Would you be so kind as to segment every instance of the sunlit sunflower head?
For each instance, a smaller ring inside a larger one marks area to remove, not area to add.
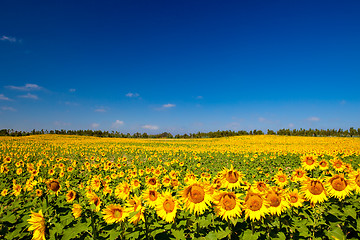
[[[307,179],[307,175],[306,177],[307,172],[303,169],[302,168],[297,168],[299,169],[295,169],[293,172],[291,180],[294,182],[301,182]]]
[[[331,160],[332,166],[335,171],[340,172],[344,171],[344,170],[346,167],[344,162],[340,159],[334,158],[336,159]]]
[[[283,187],[287,185],[288,183],[288,179],[286,174],[285,174],[281,171],[280,171],[274,176],[274,180],[277,185],[281,187]]]
[[[93,192],[88,192],[87,195],[88,200],[90,205],[93,204],[95,205],[95,210],[97,213],[100,209],[101,201],[99,197]]]
[[[128,215],[128,214],[122,206],[118,204],[112,204],[110,205],[109,205],[102,211],[103,217],[106,223],[108,224],[117,223],[125,220],[125,219]]]
[[[302,207],[304,200],[305,200],[303,195],[298,192],[298,189],[294,189],[294,190],[288,192],[287,195],[287,199],[290,206],[295,207],[297,208]]]
[[[360,169],[359,169],[352,171],[349,175],[349,179],[352,189],[358,194],[360,194]]]
[[[131,214],[136,212],[136,214],[132,216],[128,221],[134,224],[137,224],[140,220],[144,221],[144,213],[145,209],[142,205],[141,200],[141,198],[135,195],[134,196],[134,197],[128,200],[126,204],[126,208],[125,210],[130,216]]]
[[[241,205],[240,194],[236,194],[233,192],[221,192],[214,196],[215,212],[225,220],[233,219],[237,217],[240,217],[242,210]]]
[[[327,178],[326,184],[325,184],[327,191],[331,197],[334,197],[340,200],[343,200],[345,197],[350,195],[351,193],[352,188],[349,180],[347,180],[344,178],[344,174],[336,174],[332,176]]]
[[[142,197],[147,205],[152,208],[155,208],[156,205],[158,200],[159,200],[160,195],[156,190],[152,189],[146,189],[143,193]]]
[[[129,184],[125,181],[121,183],[116,186],[115,191],[115,196],[119,199],[124,199],[122,200],[129,198],[130,193],[131,189]]]
[[[319,169],[323,171],[327,170],[329,168],[329,164],[325,159],[321,159],[323,160],[319,161]]]
[[[185,186],[183,190],[181,191],[180,192],[180,196],[185,208],[196,214],[203,214],[206,209],[208,209],[212,199],[211,198],[211,194],[209,193],[208,186],[202,182],[198,182],[190,185]]]
[[[178,189],[178,188],[180,185],[180,183],[177,178],[172,178],[171,181],[171,185],[173,189]]]
[[[81,214],[82,210],[81,205],[77,204],[73,204],[72,213],[75,219],[76,218],[77,218],[81,216]]]
[[[216,189],[220,189],[222,186],[222,178],[220,177],[216,177],[213,181],[213,187]]]
[[[49,179],[51,180],[48,180],[46,184],[47,184],[47,186],[51,193],[53,193],[58,194],[59,190],[60,192],[61,186],[58,180],[53,179]]]
[[[154,177],[150,177],[146,179],[146,184],[147,188],[157,189],[158,188],[162,185],[161,184],[157,177],[153,176]]]
[[[1,192],[1,196],[6,196],[8,194],[8,190],[7,189],[3,189]]]
[[[181,208],[180,207],[178,200],[171,195],[173,194],[169,191],[165,191],[167,192],[162,193],[157,202],[156,207],[156,212],[158,216],[168,223],[173,222],[176,216],[177,210]]]
[[[269,203],[268,210],[271,215],[278,215],[278,216],[290,206],[286,200],[286,198],[285,191],[282,189],[277,187],[273,187],[269,189],[266,194],[265,197],[268,203]]]
[[[302,157],[301,156],[302,167],[306,170],[310,171],[314,169],[318,166],[317,157],[318,156],[312,155],[306,155]]]
[[[27,221],[31,225],[28,229],[28,231],[33,231],[33,238],[31,239],[38,240],[45,240],[45,228],[46,230],[45,224],[45,220],[41,209],[38,213],[34,212],[31,212],[30,217]]]
[[[91,180],[91,186],[92,190],[97,191],[95,192],[99,191],[101,184],[101,179],[97,176],[95,175]]]
[[[254,192],[263,193],[265,193],[269,187],[264,181],[258,181],[256,182],[251,186]]]
[[[171,184],[171,180],[169,176],[164,176],[162,180],[162,185],[166,187],[169,187]]]
[[[269,205],[265,198],[264,198],[263,194],[254,192],[250,190],[249,190],[245,198],[243,205],[243,209],[245,213],[245,219],[250,218],[251,221],[258,220],[259,220],[263,217],[268,213],[268,209],[267,206]]]
[[[222,172],[222,176],[223,182],[222,184],[224,188],[230,189],[239,188],[241,184],[242,180],[243,174],[233,168],[233,165],[231,165],[230,169],[224,168]]]
[[[132,179],[131,184],[132,191],[133,190],[137,189],[141,186],[141,182],[137,179]]]
[[[311,201],[309,202],[313,205],[324,202],[327,198],[326,191],[324,187],[323,182],[321,179],[316,179],[308,178],[307,180],[302,182],[301,193],[305,196],[306,200]]]
[[[22,189],[21,185],[17,184],[13,184],[13,195],[17,197],[18,196],[19,196],[22,190]]]
[[[76,197],[76,192],[72,190],[69,190],[66,195],[66,201],[68,202],[72,202]]]

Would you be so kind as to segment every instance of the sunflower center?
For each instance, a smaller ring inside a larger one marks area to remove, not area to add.
[[[224,196],[221,203],[222,207],[226,210],[229,211],[235,208],[236,204],[236,201],[234,197],[235,196],[229,195],[228,194]]]
[[[253,195],[249,197],[246,201],[246,205],[249,209],[253,211],[257,211],[261,209],[263,201],[262,198],[257,195]]]
[[[339,162],[337,162],[334,164],[336,168],[339,168],[343,165]]]
[[[297,170],[296,175],[298,178],[302,178],[304,174],[302,171],[298,171]]]
[[[202,187],[198,186],[194,185],[196,186],[192,186],[190,190],[190,194],[189,199],[194,203],[199,203],[203,201],[205,196],[205,192]]]
[[[175,204],[173,200],[171,199],[166,199],[163,204],[164,210],[168,213],[174,212],[173,211],[175,207]]]
[[[314,195],[320,195],[324,190],[322,183],[318,181],[311,181],[308,186],[309,191]]]
[[[341,177],[336,177],[338,178],[333,179],[331,182],[332,187],[337,191],[343,191],[346,187],[347,185],[345,179]]]
[[[238,180],[238,173],[233,171],[229,171],[226,176],[226,180],[230,183],[236,183]]]
[[[306,164],[309,165],[315,164],[313,163],[315,162],[313,158],[309,157],[307,157],[306,160]]]
[[[298,201],[298,197],[295,195],[291,195],[290,198],[290,202],[293,203],[299,202]]]
[[[274,207],[278,207],[280,205],[281,201],[280,197],[276,194],[275,193],[271,193],[267,196],[267,200],[269,200],[270,204],[270,206]]]
[[[156,179],[154,178],[150,178],[148,182],[150,185],[156,185]]]
[[[279,176],[278,180],[279,178],[279,182],[285,182],[286,180],[284,176]]]
[[[174,187],[178,186],[179,184],[178,180],[176,179],[172,179],[171,181],[171,185]]]
[[[326,167],[327,165],[325,161],[322,161],[320,164],[321,167]]]
[[[53,182],[50,182],[49,187],[52,191],[56,192],[60,189],[60,185],[59,182],[55,181],[51,181]]]
[[[356,176],[355,182],[360,188],[360,174]]]
[[[262,192],[266,190],[266,184],[263,182],[261,182],[257,184],[257,189]]]
[[[149,191],[149,197],[151,201],[155,201],[157,198],[156,192],[154,190],[150,190],[152,191]]]
[[[121,218],[122,216],[122,211],[119,209],[115,209],[113,213],[114,218]]]

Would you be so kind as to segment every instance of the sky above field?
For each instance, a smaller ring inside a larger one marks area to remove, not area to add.
[[[144,1],[131,0],[83,1],[53,0],[49,1],[17,0],[2,0],[0,7],[0,129],[7,128],[16,130],[49,129],[87,129],[126,132],[145,132],[152,134],[164,132],[178,133],[203,132],[222,130],[267,130],[311,128],[326,129],[360,127],[360,1],[299,1],[295,0],[263,1],[186,1],[182,0]]]

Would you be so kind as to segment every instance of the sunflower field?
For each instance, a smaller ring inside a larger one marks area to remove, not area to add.
[[[360,233],[360,142],[360,138],[261,136],[246,136],[212,139],[123,139],[52,135],[48,134],[28,137],[0,137],[0,239],[189,239],[360,239]]]

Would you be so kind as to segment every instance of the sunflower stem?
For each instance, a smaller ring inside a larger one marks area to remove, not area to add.
[[[97,233],[95,225],[95,219],[93,213],[93,212],[94,211],[90,210],[91,223],[92,231],[93,239],[97,239]]]
[[[146,239],[148,240],[149,238],[149,233],[148,220],[147,211],[144,211],[144,215],[145,225],[145,229]]]

